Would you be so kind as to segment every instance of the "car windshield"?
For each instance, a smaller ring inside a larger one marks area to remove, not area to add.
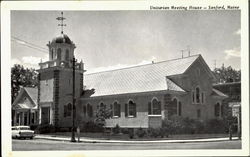
[[[29,130],[29,127],[20,127],[19,130]]]

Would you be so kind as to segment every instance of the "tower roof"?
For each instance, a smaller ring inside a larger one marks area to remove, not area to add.
[[[56,37],[52,40],[52,43],[61,43],[72,44],[72,42],[69,37],[65,34],[62,34]]]

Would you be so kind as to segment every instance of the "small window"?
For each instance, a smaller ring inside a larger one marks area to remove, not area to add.
[[[178,115],[181,116],[182,114],[182,105],[180,101],[179,100],[178,107]]]
[[[60,60],[61,60],[61,48],[58,48],[57,51],[57,59]]]
[[[196,89],[196,103],[200,103],[200,88],[198,86]]]
[[[69,59],[69,50],[67,48],[65,56],[65,60],[68,61]]]

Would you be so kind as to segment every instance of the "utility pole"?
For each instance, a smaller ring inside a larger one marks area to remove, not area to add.
[[[73,84],[73,92],[72,96],[73,106],[72,112],[73,110],[72,117],[72,131],[71,142],[76,142],[75,135],[75,108],[76,110],[75,105],[75,64],[77,61],[74,56],[72,61],[73,73],[73,82],[72,80]]]

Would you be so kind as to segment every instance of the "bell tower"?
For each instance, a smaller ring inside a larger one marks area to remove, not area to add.
[[[61,31],[60,35],[54,38],[47,44],[49,51],[49,61],[39,63],[40,69],[37,71],[39,72],[38,79],[38,100],[39,120],[39,124],[49,124],[59,128],[63,127],[70,128],[72,125],[73,105],[73,93],[75,96],[75,100],[79,99],[82,93],[83,89],[83,75],[84,71],[83,62],[78,62],[74,60],[74,51],[76,47],[73,42],[63,31],[63,27],[66,26],[63,22],[65,19],[62,12],[60,17],[55,18],[61,22],[58,26],[61,26]],[[73,81],[73,71],[75,71],[75,76]],[[73,82],[75,82],[74,86],[75,91],[73,92],[73,86]]]

